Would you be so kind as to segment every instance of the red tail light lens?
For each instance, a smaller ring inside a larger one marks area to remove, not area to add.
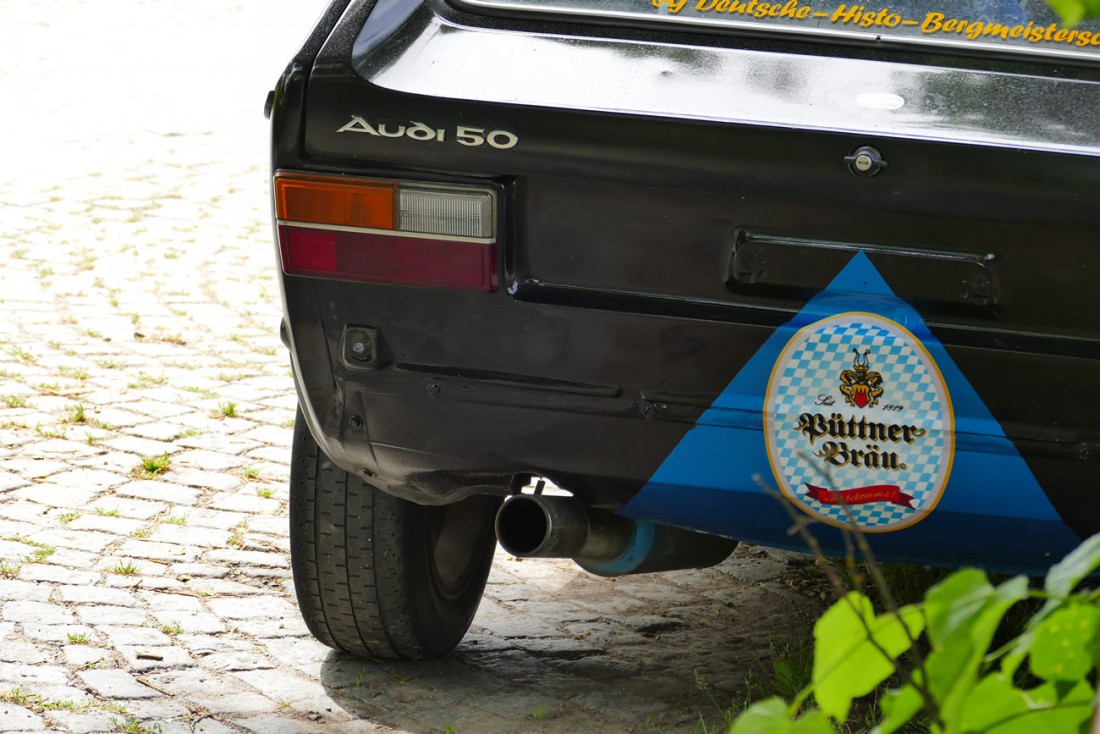
[[[284,271],[289,274],[307,275],[386,283],[467,289],[488,292],[498,289],[496,246],[436,239],[404,237],[369,233],[278,226]]]
[[[284,273],[407,285],[456,288],[488,292],[499,288],[497,248],[495,235],[496,197],[492,189],[414,184],[354,178],[277,173],[274,187],[279,240]]]

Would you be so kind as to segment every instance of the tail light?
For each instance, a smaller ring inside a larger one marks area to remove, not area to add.
[[[278,172],[274,181],[275,204],[282,265],[284,273],[386,283],[455,288],[488,292],[499,288],[496,237],[496,192],[486,188],[426,184]]]

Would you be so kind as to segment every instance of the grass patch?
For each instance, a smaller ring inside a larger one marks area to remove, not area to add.
[[[203,432],[196,428],[188,428],[180,431],[174,436],[172,440],[175,441],[181,439],[195,436],[199,435]]]
[[[10,562],[6,560],[0,560],[0,577],[11,579],[17,578],[21,571],[22,566],[19,564]]]
[[[233,529],[230,536],[227,541],[227,546],[238,548],[242,548],[244,544],[244,535],[248,529],[247,521],[244,522],[238,523]]]
[[[27,402],[26,397],[12,394],[0,396],[0,400],[9,408],[23,408],[27,406]]]
[[[114,727],[113,731],[125,734],[155,734],[163,731],[162,726],[158,723],[147,726],[134,716],[129,716],[124,720],[120,720],[113,717],[109,719],[109,724]]]
[[[43,427],[40,423],[35,425],[34,431],[39,435],[46,438],[52,438],[63,439],[67,438],[67,434],[63,428],[49,428]]]
[[[56,552],[56,548],[50,547],[46,547],[44,548],[37,548],[36,550],[24,557],[24,562],[29,564],[36,563],[44,563]]]
[[[137,575],[139,572],[139,568],[132,561],[126,560],[128,561],[119,561],[111,570],[111,572],[120,575]]]
[[[12,346],[8,351],[10,355],[14,357],[19,361],[25,363],[33,363],[35,360],[33,354],[16,346]]]
[[[128,387],[132,389],[140,389],[155,386],[160,386],[167,383],[167,377],[163,375],[153,375],[143,372],[139,372],[138,378],[132,382],[128,383]]]
[[[173,637],[183,633],[185,631],[177,620],[163,625],[158,629],[165,634]]]
[[[218,412],[221,417],[230,418],[237,416],[237,405],[234,401],[218,402]]]
[[[80,368],[60,367],[58,369],[58,373],[63,376],[80,381],[84,381],[88,378],[88,374],[87,370]]]
[[[149,339],[150,341],[154,341],[171,344],[178,346],[186,346],[188,343],[186,339],[181,335],[177,333],[171,333],[167,334],[161,333],[152,335]]]
[[[87,416],[85,411],[85,407],[83,403],[78,403],[75,405],[70,407],[67,412],[64,422],[74,424],[83,424],[87,422]]]
[[[81,516],[81,513],[76,511],[71,511],[59,514],[57,519],[62,523],[66,524],[71,522]]]
[[[19,706],[40,714],[46,711],[63,710],[81,713],[99,709],[101,705],[94,701],[77,702],[46,699],[40,695],[28,692],[18,686],[0,694],[0,701]]]
[[[86,633],[67,633],[67,639],[69,644],[89,645],[91,642],[90,636]]]
[[[24,537],[20,535],[5,536],[1,539],[8,541],[21,543],[33,547],[33,551],[21,559],[23,564],[43,563],[56,552],[56,548],[47,544]]]
[[[140,463],[133,468],[131,474],[137,478],[152,479],[160,476],[167,472],[171,464],[171,460],[167,452],[162,454],[142,458]]]

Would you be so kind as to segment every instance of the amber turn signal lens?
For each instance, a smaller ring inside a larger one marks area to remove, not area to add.
[[[339,177],[307,176],[280,176],[275,177],[276,214],[279,220],[364,228],[393,229],[395,225],[396,182],[350,180]]]

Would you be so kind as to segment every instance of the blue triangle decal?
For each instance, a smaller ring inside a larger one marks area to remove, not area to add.
[[[896,295],[862,251],[792,319],[772,335],[706,411],[621,514],[777,546],[796,546],[789,534],[791,505],[819,522],[819,540],[833,552],[844,552],[840,528],[853,521],[873,538],[873,547],[886,558],[947,565],[971,563],[1008,570],[1041,570],[1077,544],[1002,428],[915,309]]]

